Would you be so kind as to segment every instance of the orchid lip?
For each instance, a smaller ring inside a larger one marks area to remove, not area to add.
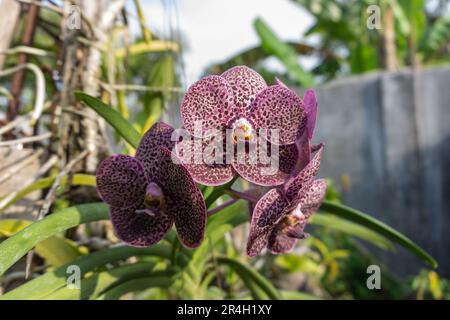
[[[157,183],[153,182],[151,182],[147,185],[146,192],[144,199],[144,204],[147,209],[155,209],[160,210],[164,209],[165,205],[164,194],[162,190]]]
[[[276,231],[286,235],[293,238],[302,239],[306,237],[306,235],[303,231],[303,227],[302,226],[306,218],[301,209],[299,204],[291,213],[286,216],[280,221],[276,227]]]

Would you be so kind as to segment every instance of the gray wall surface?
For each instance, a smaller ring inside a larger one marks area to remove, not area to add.
[[[314,141],[324,141],[326,145],[321,170],[321,176],[331,177],[339,187],[343,175],[349,177],[349,190],[343,192],[345,203],[375,216],[405,234],[432,254],[439,262],[439,274],[450,276],[450,67],[418,70],[407,69],[393,73],[376,73],[333,81],[317,89],[319,108],[318,120]],[[383,254],[386,264],[401,277],[418,272],[424,265],[414,256],[399,247],[396,253]]]

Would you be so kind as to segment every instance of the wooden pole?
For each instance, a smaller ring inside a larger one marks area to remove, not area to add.
[[[25,71],[24,69],[15,73],[12,79],[11,86],[11,92],[12,98],[8,104],[7,115],[7,121],[13,120],[17,114],[20,104],[20,96],[22,91],[25,75]],[[29,4],[25,22],[24,30],[21,42],[21,45],[26,46],[32,46],[33,38],[36,27],[37,20],[39,11],[39,6],[33,4]],[[19,53],[18,60],[18,66],[27,62],[27,55],[24,53]]]

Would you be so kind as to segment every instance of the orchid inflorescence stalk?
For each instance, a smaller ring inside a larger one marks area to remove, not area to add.
[[[254,184],[269,189],[261,198],[253,194],[229,189],[224,191],[234,198],[254,202],[254,206],[247,246],[247,255],[256,256],[265,248],[275,254],[285,253],[293,249],[298,240],[307,237],[304,229],[309,218],[320,206],[325,196],[326,182],[322,179],[315,179],[318,172],[324,144],[311,145],[318,104],[314,92],[308,89],[303,99],[277,79],[270,87],[256,71],[244,66],[237,66],[220,75],[207,76],[192,85],[185,94],[180,109],[184,133],[182,139],[175,129],[161,122],[156,123],[143,137],[134,156],[114,155],[104,160],[97,170],[97,189],[101,197],[109,206],[110,217],[117,237],[130,246],[144,247],[153,245],[163,239],[174,224],[180,241],[184,246],[191,248],[199,246],[204,237],[207,216],[218,212],[236,201],[231,200],[207,212],[204,198],[197,184],[216,186],[228,183],[238,176]]]

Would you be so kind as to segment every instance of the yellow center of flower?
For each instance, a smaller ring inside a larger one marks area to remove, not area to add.
[[[239,140],[245,141],[249,141],[253,140],[253,128],[252,126],[247,119],[244,118],[240,118],[233,123],[232,130],[233,128],[232,135],[233,140],[236,144]]]

